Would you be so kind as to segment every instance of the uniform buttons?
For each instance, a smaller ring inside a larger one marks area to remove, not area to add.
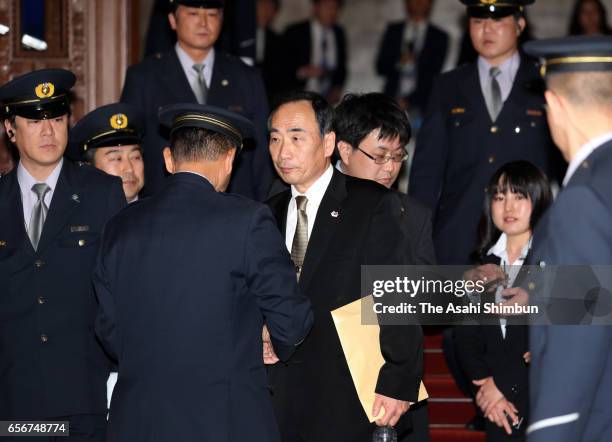
[[[532,128],[536,127],[536,123],[535,122],[531,122],[530,124]]]
[[[41,334],[40,339],[42,343],[47,343],[49,339],[47,335],[45,334]]]
[[[515,129],[515,133],[519,134],[521,131],[521,129],[518,125]]]
[[[495,158],[494,156],[490,156],[488,159],[489,164],[493,164],[495,162]]]
[[[46,263],[42,260],[36,260],[34,264],[36,266],[34,267],[40,268],[44,266],[45,264]]]
[[[531,282],[528,285],[528,289],[530,290],[534,290],[536,286],[535,287],[535,283]]]
[[[498,132],[498,127],[496,126],[492,126],[490,129],[491,133],[495,133],[494,134]]]
[[[454,125],[455,127],[459,127],[460,126],[460,122],[459,121],[455,121]]]
[[[86,244],[86,241],[82,239],[81,238],[78,242],[78,244],[81,248],[82,247]]]
[[[38,304],[43,305],[41,304],[45,304],[46,300],[43,296],[41,296],[37,298],[37,300]]]

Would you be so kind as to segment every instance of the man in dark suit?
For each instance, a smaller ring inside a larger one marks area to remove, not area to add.
[[[347,53],[345,33],[343,29],[337,22],[343,0],[312,0],[313,10],[313,15],[311,19],[294,24],[287,28],[284,35],[286,47],[291,49],[287,54],[288,69],[292,79],[294,89],[304,89],[320,93],[333,103],[339,101],[342,88],[346,79],[347,69],[346,70]]]
[[[330,311],[356,300],[363,295],[360,284],[361,265],[396,264],[403,262],[402,229],[396,213],[397,199],[395,195],[376,183],[346,176],[331,167],[331,157],[335,148],[335,135],[332,129],[333,110],[320,95],[308,91],[287,95],[272,112],[270,123],[270,150],[276,170],[291,189],[272,197],[268,202],[273,211],[295,265],[300,287],[311,299],[317,323],[289,363],[272,365],[268,373],[283,442],[370,442],[373,429],[358,399]],[[400,433],[409,424],[403,416],[411,403],[416,402],[419,385],[416,374],[422,369],[422,351],[419,347],[421,336],[412,336],[402,327],[382,326],[380,341],[385,363],[379,373],[376,390],[371,393],[375,397],[374,416],[384,406],[385,412],[377,421],[378,425],[397,425]]]
[[[404,109],[420,112],[425,110],[433,84],[433,79],[442,71],[448,48],[448,34],[429,22],[433,0],[405,0],[407,19],[399,22],[389,24],[386,30],[379,49],[376,67],[378,74],[386,78],[384,93],[398,100]]]
[[[256,12],[257,22],[255,52],[256,52],[256,64],[261,71],[268,95],[269,102],[273,102],[275,97],[282,91],[288,87],[288,76],[285,63],[281,62],[286,55],[283,38],[271,28],[273,20],[279,12],[280,4],[280,0],[257,0],[256,5]]]
[[[267,197],[272,180],[273,172],[266,146],[267,141],[265,116],[268,110],[264,87],[257,71],[235,58],[213,48],[221,29],[223,14],[223,0],[172,0],[173,10],[168,16],[171,25],[177,35],[177,43],[173,51],[150,58],[128,69],[121,101],[140,107],[146,114],[144,145],[146,184],[143,194],[150,195],[161,188],[166,175],[161,150],[168,144],[160,132],[157,111],[162,106],[178,102],[205,103],[225,108],[243,115],[254,122],[256,133],[253,144],[251,139],[237,162],[228,191],[242,194],[248,197],[261,200]]]
[[[370,93],[361,95],[346,95],[335,109],[334,116],[334,129],[340,160],[337,165],[338,170],[350,176],[375,181],[389,189],[396,180],[403,163],[408,157],[405,147],[410,140],[411,128],[407,115],[392,98],[380,93]],[[401,264],[408,265],[435,265],[435,257],[432,236],[430,211],[414,199],[400,192],[395,192],[401,208],[398,213],[407,243],[404,247],[405,257]],[[401,440],[404,442],[429,441],[429,435],[427,408],[426,403],[421,403],[410,408],[409,413],[412,419],[412,431]],[[422,351],[422,331],[420,326],[406,328],[406,333],[414,333],[414,352]],[[410,382],[420,382],[423,377],[423,372],[412,372],[416,377]],[[420,359],[421,355],[415,355],[410,359]]]
[[[612,261],[612,233],[609,227],[612,222],[612,107],[609,98],[612,94],[612,37],[573,37],[530,42],[525,47],[526,52],[545,60],[547,116],[553,139],[569,164],[562,191],[534,234],[533,260],[540,268],[550,266],[611,265]],[[531,424],[527,430],[529,442],[579,442],[612,440],[612,418],[610,414],[612,381],[612,327],[595,325],[587,326],[550,325],[531,328],[530,345],[532,356],[530,377],[531,387]],[[559,266],[556,271],[561,275],[567,271]],[[551,296],[554,303],[554,291]]]
[[[104,345],[118,360],[119,376],[111,404],[108,441],[144,442],[152,439],[189,441],[206,440],[278,442],[279,438],[268,390],[262,352],[262,327],[264,322],[280,357],[286,357],[306,335],[312,323],[310,301],[299,292],[290,260],[272,215],[266,206],[236,195],[222,193],[228,185],[235,155],[242,145],[243,137],[250,136],[253,128],[248,120],[219,108],[194,104],[180,104],[161,109],[160,121],[171,128],[170,147],[164,148],[164,161],[172,175],[158,194],[130,206],[106,226],[94,279],[100,306],[96,330]],[[153,275],[148,278],[135,278],[134,274]]]
[[[499,6],[484,0],[462,0],[470,17],[470,28],[473,42],[480,55],[476,63],[465,65],[442,75],[437,79],[423,124],[417,138],[414,158],[411,169],[409,193],[430,208],[434,214],[434,243],[439,264],[469,264],[471,254],[477,246],[477,228],[483,201],[483,191],[490,177],[501,164],[516,160],[527,160],[540,167],[550,178],[554,175],[553,166],[556,153],[549,136],[544,115],[542,94],[533,89],[539,82],[537,68],[533,63],[519,54],[517,46],[518,39],[525,25],[522,15],[523,5],[534,0],[510,0]]]
[[[120,180],[89,166],[78,166],[63,157],[67,145],[70,108],[68,94],[75,81],[74,73],[61,69],[44,69],[20,76],[0,88],[4,125],[10,140],[19,151],[20,159],[16,169],[0,179],[0,277],[2,284],[0,304],[0,420],[69,420],[71,441],[104,441],[106,421],[106,383],[110,363],[93,334],[96,303],[90,280],[104,223],[126,204]],[[32,440],[45,440],[35,436]]]

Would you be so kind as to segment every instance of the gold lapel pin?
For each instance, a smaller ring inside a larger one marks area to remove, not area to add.
[[[6,241],[0,240],[0,247],[5,247],[7,245]]]
[[[73,194],[71,198],[72,198],[72,200],[78,203],[80,203],[79,196],[78,194]]]
[[[339,216],[339,212],[337,211],[333,211],[332,210],[331,215],[334,218],[338,218]]]

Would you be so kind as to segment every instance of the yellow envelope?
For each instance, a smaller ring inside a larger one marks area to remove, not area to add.
[[[362,325],[361,316],[361,302],[368,302],[373,305],[373,298],[369,296],[341,307],[331,312],[331,313],[358,396],[370,422],[374,422],[378,417],[371,414],[375,398],[375,390],[380,369],[385,362],[381,352],[379,339],[380,329],[379,325]],[[418,398],[419,403],[429,397],[423,382],[421,381]],[[382,409],[378,416],[384,415]]]

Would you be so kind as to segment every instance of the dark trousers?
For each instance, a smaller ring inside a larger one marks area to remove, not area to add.
[[[21,442],[105,442],[106,436],[106,427],[107,423],[106,414],[96,415],[76,415],[60,417],[47,418],[39,419],[46,421],[69,421],[69,437],[56,437],[52,436],[48,437],[36,436],[2,437],[0,440],[4,441]]]
[[[429,442],[429,425],[427,401],[425,401],[412,406],[409,412],[412,422],[412,427],[406,434],[401,437],[400,442]]]

